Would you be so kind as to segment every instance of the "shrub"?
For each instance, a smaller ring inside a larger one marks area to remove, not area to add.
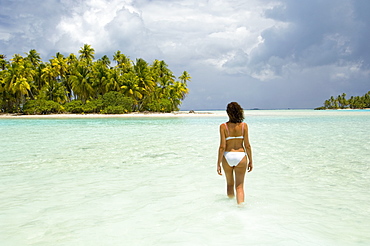
[[[40,99],[36,100],[31,100],[27,101],[23,107],[23,113],[28,114],[45,114],[60,113],[65,112],[63,106],[56,102],[49,100]]]
[[[131,112],[134,104],[134,102],[132,98],[126,97],[122,94],[121,93],[112,91],[107,93],[103,95],[103,103],[104,109],[101,111],[104,113],[112,113],[117,114]]]
[[[122,106],[109,106],[107,107],[101,111],[104,114],[121,114],[129,112]]]
[[[150,111],[155,112],[169,112],[173,111],[173,108],[171,103],[170,100],[161,98],[163,99],[161,99],[155,102],[152,102],[147,105],[147,109]]]
[[[326,107],[322,106],[323,107],[318,107],[313,110],[326,110]]]
[[[86,104],[82,105],[82,109],[84,113],[100,113],[101,111],[104,107],[103,100],[100,98],[92,101],[87,101]]]
[[[65,110],[70,113],[80,113],[84,112],[83,109],[83,104],[81,100],[74,100],[70,102],[69,102],[64,105]]]
[[[72,113],[96,113],[117,114],[121,114],[125,113],[132,112],[133,104],[133,99],[124,96],[118,92],[109,92],[102,96],[97,99],[88,101],[84,104],[81,100],[74,100],[64,105],[66,111]]]

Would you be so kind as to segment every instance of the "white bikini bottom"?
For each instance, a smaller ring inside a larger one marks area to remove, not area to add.
[[[232,167],[237,166],[246,155],[246,153],[244,152],[224,152],[224,156],[229,166]]]

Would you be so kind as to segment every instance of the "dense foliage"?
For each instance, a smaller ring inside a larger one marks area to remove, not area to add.
[[[329,99],[324,102],[324,106],[315,109],[317,110],[330,109],[344,109],[348,108],[353,109],[357,109],[370,108],[370,91],[363,96],[357,96],[353,97],[353,95],[350,99],[346,99],[346,95],[344,92],[342,95],[338,95],[335,99],[332,95],[330,99]]]
[[[39,114],[60,113],[64,112],[75,113],[125,113],[135,111],[169,112],[179,110],[182,101],[188,93],[187,83],[192,77],[185,71],[177,79],[164,61],[155,60],[151,65],[142,59],[138,59],[134,62],[119,51],[115,52],[113,59],[115,66],[111,66],[111,60],[105,55],[98,60],[94,60],[94,49],[89,45],[85,44],[79,51],[79,58],[72,53],[67,57],[59,53],[47,62],[42,62],[39,53],[33,49],[24,57],[16,53],[8,62],[4,55],[0,55],[0,112],[11,113]]]

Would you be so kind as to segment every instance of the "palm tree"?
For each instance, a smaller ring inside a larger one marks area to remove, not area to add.
[[[13,91],[17,96],[18,100],[18,104],[19,106],[23,106],[25,102],[25,96],[27,96],[28,95],[30,90],[30,86],[27,80],[28,79],[24,77],[22,78],[17,79],[13,87]]]
[[[137,59],[135,64],[134,67],[135,74],[136,74],[139,80],[138,86],[143,88],[142,92],[146,92],[143,94],[143,98],[150,94],[153,90],[155,86],[155,82],[153,80],[148,64],[145,60],[141,59]],[[142,105],[142,101],[139,101],[139,109]]]
[[[337,109],[338,107],[338,103],[336,99],[332,96],[331,96],[329,100],[330,102],[330,109]]]
[[[326,109],[330,108],[331,103],[330,102],[329,100],[325,100],[324,105],[324,106]]]
[[[12,59],[11,60],[12,62],[18,64],[16,63],[20,63],[23,62],[24,58],[19,54],[14,54]]]
[[[64,55],[59,52],[57,52],[55,56],[55,57],[59,59],[60,58],[65,58]]]
[[[85,63],[84,63],[77,65],[75,72],[71,77],[72,81],[72,89],[76,96],[80,99],[85,103],[94,93],[94,90],[92,85],[93,83],[93,79],[92,74],[89,68],[90,67],[87,67]]]
[[[363,98],[364,98],[364,102],[365,106],[364,107],[366,108],[370,108],[370,91],[366,93]]]
[[[14,63],[9,63],[6,70],[2,71],[1,76],[1,85],[3,106],[3,110],[6,112],[12,112],[15,107],[16,100],[15,95],[13,91],[14,84],[17,79],[19,73],[18,69],[19,65]]]
[[[9,109],[13,108],[17,110],[21,106],[25,103],[26,96],[30,95],[30,91],[31,87],[30,84],[33,79],[33,71],[31,68],[27,67],[27,63],[25,63],[22,57],[18,55],[13,57],[16,62],[11,62],[7,67],[6,73],[3,78],[3,89],[13,98],[8,102]]]
[[[117,67],[121,69],[122,69],[123,72],[127,72],[131,70],[132,68],[132,61],[125,55],[121,53],[122,52],[118,50],[118,51],[114,53],[113,60],[117,62]]]
[[[70,66],[77,63],[78,60],[77,59],[76,55],[72,53],[67,57],[67,64]]]
[[[42,73],[43,69],[47,66],[45,64],[41,62],[40,64],[33,69],[33,80],[31,86],[31,98],[33,99],[39,95],[42,89],[42,88],[45,84],[45,82],[42,77],[43,71]]]
[[[66,67],[67,69],[66,73],[66,77],[63,81],[62,83],[63,83],[66,89],[67,97],[68,101],[71,101],[73,96],[72,85],[72,76],[75,72],[76,68],[78,65],[78,60],[75,54],[74,53],[70,53],[70,54],[66,59]]]
[[[346,95],[344,92],[342,95],[338,95],[337,100],[338,103],[340,108],[343,109],[346,107],[347,107],[348,103],[348,101],[346,99]]]
[[[132,71],[123,75],[123,85],[121,86],[122,92],[125,96],[130,97],[133,99],[136,104],[137,110],[140,110],[140,105],[138,105],[138,101],[142,99],[145,92],[145,88],[139,86],[140,80],[138,76],[133,72]]]
[[[106,67],[106,68],[110,68],[111,61],[110,60],[108,56],[104,55],[101,59],[97,60],[103,63]]]
[[[92,68],[93,78],[93,86],[95,93],[95,97],[98,97],[98,95],[104,95],[107,91],[108,93],[107,86],[111,69],[107,68],[107,63],[102,60],[98,60],[98,61],[94,63]]]
[[[47,63],[45,68],[42,70],[42,74],[41,78],[47,83],[49,83],[54,80],[56,80],[58,75],[57,70],[53,69],[52,65],[49,63]]]
[[[157,85],[163,88],[164,88],[174,83],[175,79],[175,77],[170,69],[168,69],[168,65],[162,60],[162,61],[155,60],[152,65],[151,68],[154,79]]]
[[[1,70],[5,70],[6,66],[7,62],[8,63],[5,59],[6,59],[6,56],[2,54],[0,54],[0,66]]]
[[[177,107],[181,104],[181,102],[185,97],[188,92],[188,90],[186,87],[185,83],[179,82],[175,82],[173,86],[172,84],[169,89],[169,100],[171,101],[172,107],[172,111],[176,111],[180,108]]]
[[[69,70],[69,66],[67,63],[67,59],[62,54],[58,52],[50,61],[51,68],[55,71],[56,79],[54,84],[53,82],[53,89],[55,89],[54,95],[53,98],[57,98],[58,101],[70,101],[72,93],[72,87],[69,80],[67,78]],[[60,92],[63,90],[63,93]]]
[[[68,70],[68,65],[66,60],[62,54],[58,53],[50,61],[51,66],[53,67],[57,74],[57,78],[60,82],[61,81],[66,77]]]
[[[46,94],[40,96],[46,96],[47,100],[54,100],[54,94],[53,94],[57,78],[58,74],[56,70],[54,69],[50,63],[46,64],[45,68],[42,69],[42,73],[41,78],[43,79],[44,83],[44,85],[41,91]]]
[[[92,61],[94,58],[95,50],[90,46],[92,45],[85,44],[84,45],[79,51],[79,52],[81,55],[79,57],[80,60],[84,60],[88,63],[92,62]]]
[[[113,56],[113,60],[117,62],[117,67],[119,65],[121,60],[121,56],[122,54],[120,50],[119,50],[115,52]]]
[[[191,78],[190,74],[186,71],[184,71],[180,77],[179,76],[180,81],[186,85],[188,80],[189,82],[191,79]]]
[[[28,52],[30,53],[26,53],[26,59],[31,62],[31,64],[35,67],[41,62],[41,58],[39,53],[34,49],[32,49]]]
[[[108,80],[106,84],[106,91],[120,91],[121,87],[123,83],[122,82],[123,78],[122,77],[121,70],[116,68],[115,68],[111,70],[110,71],[108,75]]]

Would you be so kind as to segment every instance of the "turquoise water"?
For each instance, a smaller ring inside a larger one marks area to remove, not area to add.
[[[246,205],[237,207],[235,200],[229,200],[226,196],[225,179],[216,174],[216,162],[219,139],[217,126],[228,119],[222,114],[204,117],[60,119],[0,119],[0,245],[250,245],[370,245],[370,193],[370,111],[349,111],[277,110],[273,111],[246,111],[246,121],[249,125],[255,169],[245,177]]]

